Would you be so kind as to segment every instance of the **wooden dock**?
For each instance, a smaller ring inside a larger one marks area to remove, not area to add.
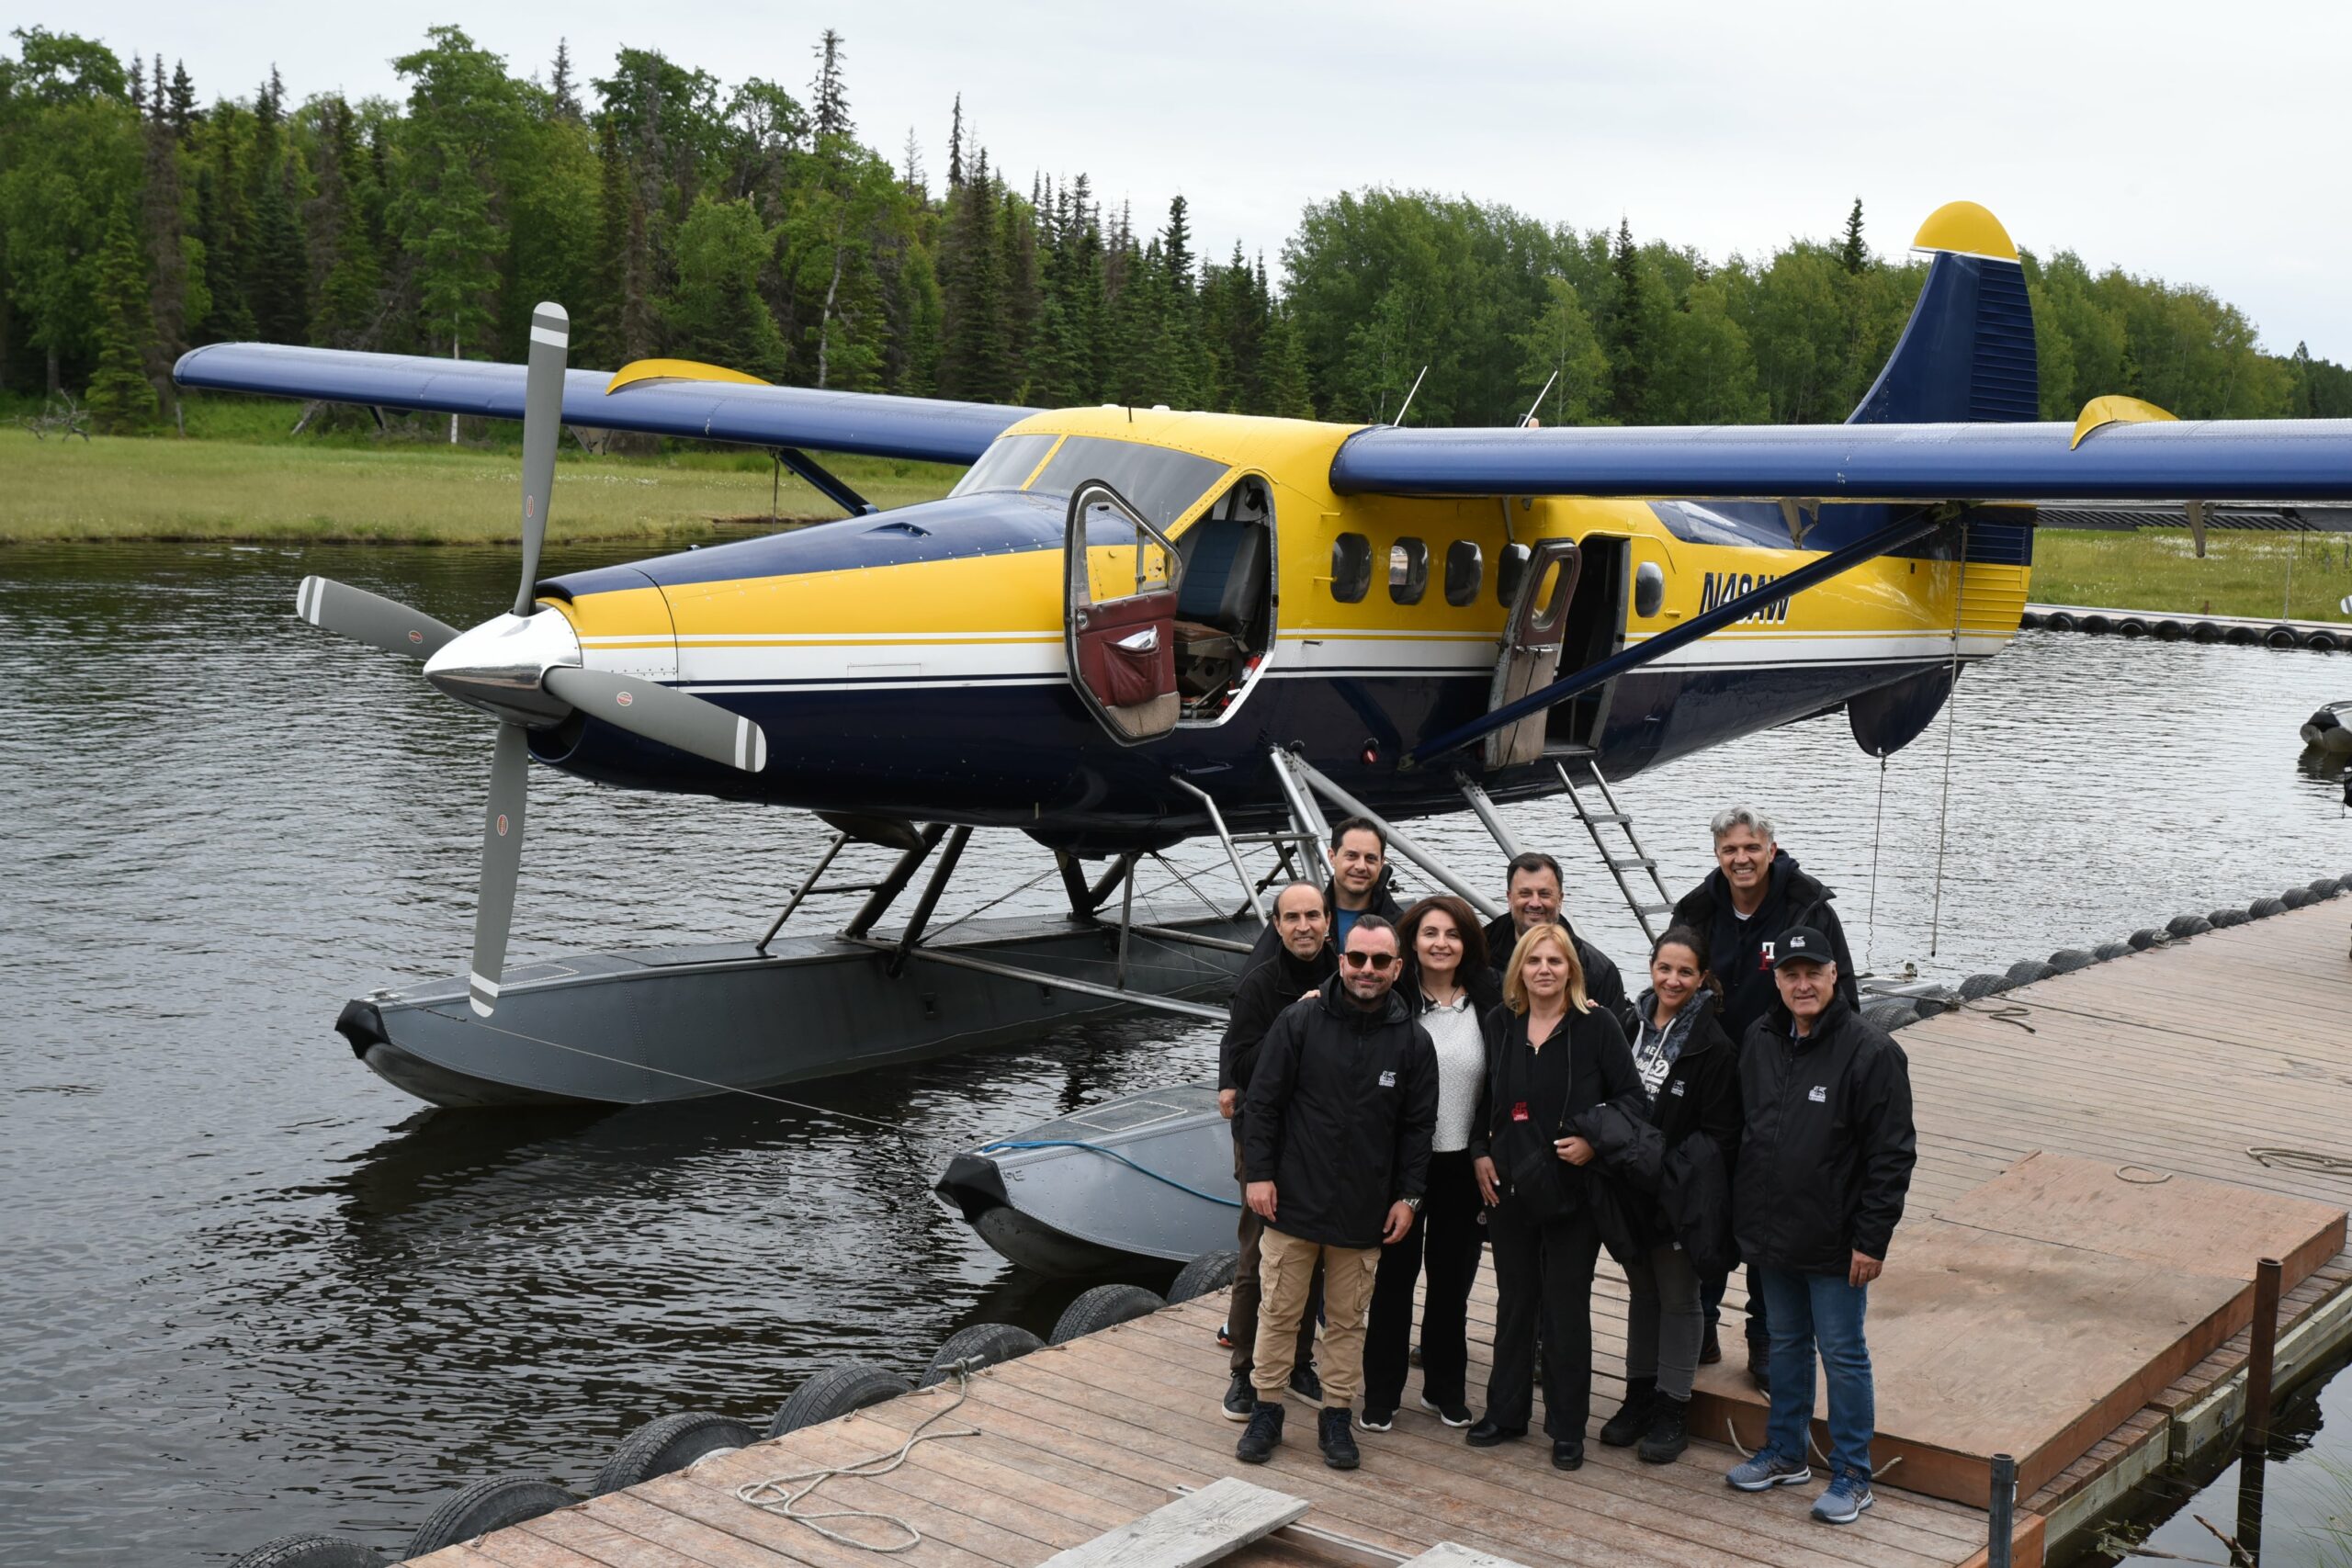
[[[1734,1454],[1719,1435],[1661,1468],[1591,1442],[1582,1472],[1560,1474],[1538,1441],[1475,1451],[1431,1416],[1408,1406],[1390,1434],[1359,1434],[1363,1468],[1341,1474],[1320,1464],[1310,1410],[1293,1404],[1284,1446],[1267,1467],[1240,1467],[1231,1456],[1238,1427],[1219,1416],[1225,1361],[1213,1338],[1224,1308],[1217,1294],[985,1371],[935,1427],[976,1434],[923,1442],[889,1474],[828,1480],[809,1504],[902,1515],[925,1539],[896,1560],[924,1568],[1030,1568],[1229,1474],[1306,1501],[1304,1519],[1226,1558],[1230,1562],[1368,1564],[1405,1560],[1447,1540],[1517,1563],[1864,1565],[1870,1568],[1956,1568],[1983,1559],[1987,1529],[1982,1509],[1905,1489],[1899,1465],[1878,1487],[1878,1506],[1854,1526],[1833,1529],[1805,1517],[1815,1487],[1747,1497],[1722,1483]],[[2252,1190],[2211,1198],[2233,1213],[2259,1192],[2344,1209],[2352,1200],[2352,900],[2340,898],[2041,982],[1905,1028],[1921,1145],[1909,1215],[1936,1215],[2040,1151],[2115,1168],[2128,1182],[2157,1183],[2168,1173]],[[781,1473],[889,1453],[954,1395],[947,1387],[911,1395],[418,1559],[437,1568],[869,1568],[882,1559],[738,1501],[736,1486]],[[2020,1503],[2019,1563],[2071,1553],[2143,1479],[2215,1450],[2239,1417],[2246,1335],[2240,1331],[2165,1385]],[[2352,1339],[2352,1251],[2337,1250],[2281,1300],[2278,1372],[2284,1389]],[[1623,1282],[1606,1263],[1596,1298],[1596,1419],[1617,1400],[1624,1307]],[[1483,1383],[1493,1314],[1492,1276],[1482,1274],[1473,1303],[1473,1387]],[[1905,1234],[1898,1230],[1888,1279],[1905,1268]],[[1724,1339],[1737,1357],[1739,1325],[1728,1317]]]

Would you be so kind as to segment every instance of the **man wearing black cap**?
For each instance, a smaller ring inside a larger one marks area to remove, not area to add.
[[[1740,1055],[1745,1125],[1733,1188],[1734,1225],[1752,1285],[1769,1305],[1771,1409],[1765,1445],[1726,1476],[1733,1488],[1754,1493],[1810,1481],[1806,1452],[1814,1403],[1815,1345],[1828,1388],[1829,1485],[1812,1511],[1823,1523],[1849,1524],[1871,1505],[1871,1447],[1874,1433],[1874,1393],[1863,1325],[1868,1283],[1879,1275],[1904,1204],[1917,1150],[1905,1057],[1888,1033],[1862,1019],[1840,996],[1833,941],[1817,929],[1799,926],[1781,934],[1772,965],[1779,1004],[1750,1027]]]

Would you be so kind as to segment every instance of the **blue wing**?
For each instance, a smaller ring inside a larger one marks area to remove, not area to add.
[[[970,463],[1006,428],[1035,411],[1024,408],[791,388],[701,382],[635,385],[606,397],[607,373],[576,369],[567,373],[562,418],[581,426],[763,446],[805,446],[828,451],[956,463]],[[254,344],[224,344],[195,349],[179,359],[174,376],[182,386],[519,421],[524,413],[524,366]]]
[[[2075,426],[2060,423],[1883,424],[1510,430],[1370,428],[1350,438],[1334,458],[1330,483],[1338,493],[1445,494],[1555,494],[1602,497],[2019,502],[2095,500],[2318,501],[2352,499],[2352,420],[2143,422],[2105,425],[2072,446]]]

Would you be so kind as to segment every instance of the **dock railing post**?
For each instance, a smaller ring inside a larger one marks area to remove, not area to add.
[[[2236,1546],[2248,1555],[2258,1559],[2260,1550],[2265,1472],[2271,1416],[2278,1308],[2283,1268],[2278,1258],[2263,1258],[2256,1273],[2245,1393],[2245,1417],[2241,1447]]]
[[[1992,1455],[1988,1514],[1987,1568],[2012,1568],[2017,1476],[2016,1461],[2007,1453]]]

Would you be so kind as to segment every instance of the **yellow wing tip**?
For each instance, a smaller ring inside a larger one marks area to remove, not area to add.
[[[1946,203],[1928,217],[1917,231],[1911,248],[1917,250],[1951,252],[2017,261],[2019,252],[2003,225],[1989,209],[1975,202],[1962,200]]]
[[[2085,405],[2075,425],[2069,450],[2077,447],[2093,432],[2109,423],[2122,423],[2173,422],[2177,417],[2153,403],[2125,395],[2110,394],[2094,398]]]
[[[605,389],[606,396],[630,386],[684,381],[718,382],[763,386],[771,384],[748,373],[690,360],[669,358],[648,358],[631,362],[614,374]]]

